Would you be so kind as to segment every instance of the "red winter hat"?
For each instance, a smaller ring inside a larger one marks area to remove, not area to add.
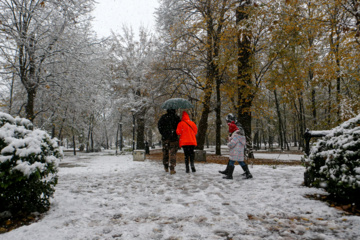
[[[229,123],[228,122],[229,129],[229,133],[233,133],[235,131],[240,129],[236,126],[236,125],[234,121],[233,121]]]

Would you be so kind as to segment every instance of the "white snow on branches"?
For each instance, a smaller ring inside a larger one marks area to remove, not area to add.
[[[56,139],[51,139],[49,135],[45,131],[38,129],[32,130],[32,124],[28,119],[16,118],[4,113],[0,113],[0,121],[3,125],[0,129],[0,140],[4,143],[2,146],[0,160],[0,164],[9,161],[15,161],[12,164],[11,172],[15,171],[19,171],[28,177],[33,173],[37,171],[43,172],[46,171],[46,165],[52,163],[57,166],[59,159],[51,154],[53,153],[48,149],[57,149],[57,151],[61,151],[58,147]]]

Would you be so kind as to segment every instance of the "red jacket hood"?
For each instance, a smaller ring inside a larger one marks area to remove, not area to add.
[[[185,121],[191,120],[190,119],[190,118],[187,112],[185,111],[183,111],[182,115],[182,119],[180,120]]]

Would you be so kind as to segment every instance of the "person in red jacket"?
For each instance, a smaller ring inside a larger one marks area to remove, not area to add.
[[[196,135],[198,130],[196,124],[192,121],[191,121],[189,116],[186,111],[183,111],[182,118],[178,125],[177,124],[176,134],[180,136],[179,142],[179,146],[183,148],[185,156],[186,173],[190,173],[189,164],[189,160],[190,162],[192,172],[196,172],[196,170],[194,164],[194,160],[195,156],[194,149],[196,145],[197,147]]]

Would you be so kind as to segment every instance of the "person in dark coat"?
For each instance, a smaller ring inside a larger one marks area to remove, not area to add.
[[[176,164],[176,155],[178,148],[178,136],[176,133],[177,126],[180,121],[180,117],[176,113],[176,109],[168,109],[166,114],[162,115],[158,122],[158,127],[159,131],[162,136],[162,142],[163,160],[164,168],[167,173],[169,170],[169,159],[170,161],[170,174],[176,174],[175,168]]]

